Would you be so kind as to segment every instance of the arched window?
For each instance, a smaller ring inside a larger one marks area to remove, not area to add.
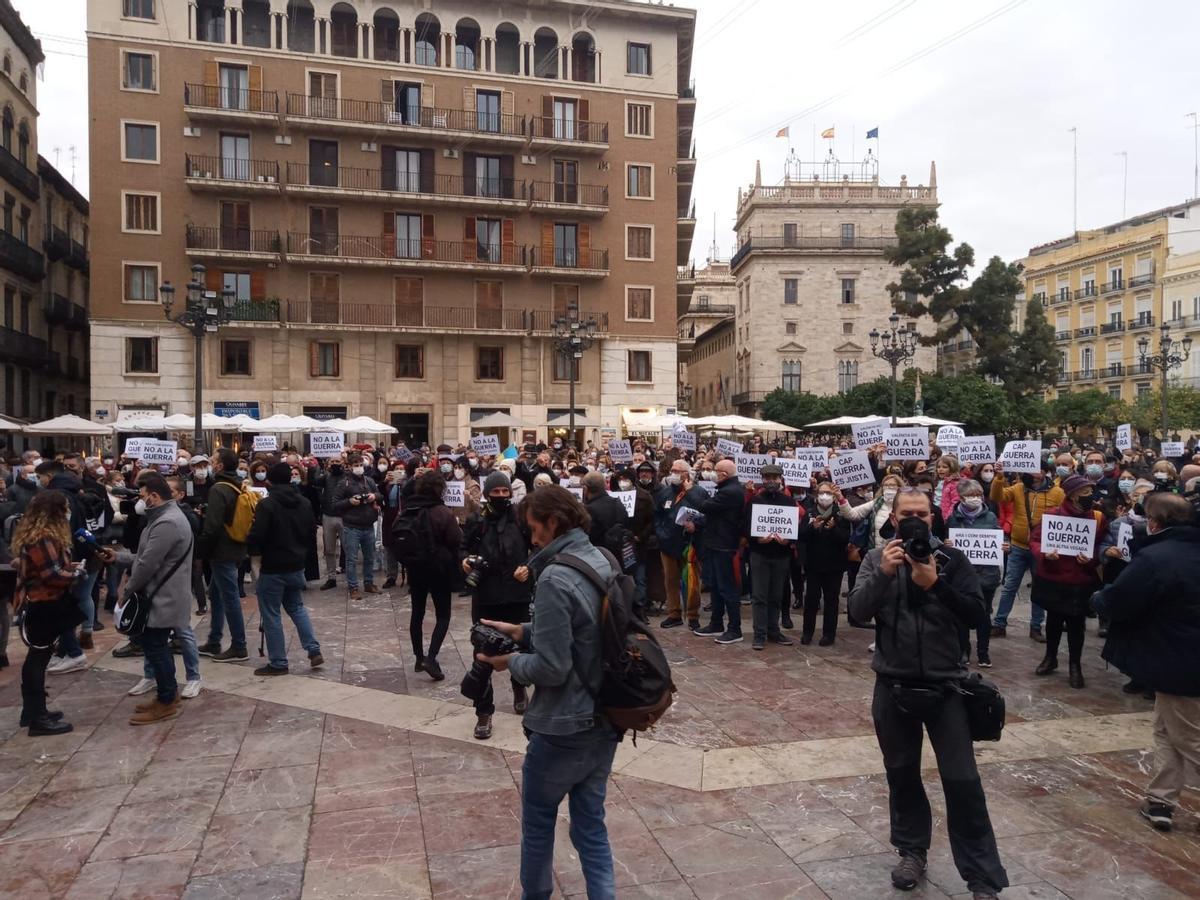
[[[588,34],[581,32],[575,36],[572,42],[572,80],[579,82],[592,83],[596,82],[596,51],[594,39]]]
[[[28,90],[28,74],[23,71],[19,77],[19,89],[25,94]]]
[[[2,118],[2,131],[0,131],[0,142],[5,150],[11,154],[13,147],[13,132],[15,123],[11,108],[5,107]]]
[[[468,18],[464,18],[457,23],[455,31],[456,38],[455,55],[455,68],[463,70],[475,70],[479,68],[481,29],[475,20]]]
[[[289,49],[294,51],[311,53],[315,51],[315,13],[309,0],[289,0],[287,10],[287,40]]]
[[[22,165],[28,167],[29,163],[28,157],[29,153],[30,132],[27,123],[23,121],[18,130],[18,159]]]
[[[271,48],[271,12],[268,0],[243,0],[242,13],[242,32],[241,43],[247,46],[263,48]]]
[[[373,21],[373,55],[376,60],[400,62],[400,43],[399,20],[397,14],[389,9],[383,8],[376,12]]]
[[[197,40],[206,42],[221,43],[226,42],[225,25],[225,7],[224,0],[197,0],[196,12],[197,30]]]
[[[358,51],[359,33],[357,13],[353,7],[344,2],[336,4],[332,9],[330,16],[331,53],[336,56],[354,58],[359,55]]]
[[[536,32],[534,38],[534,75],[538,77],[558,79],[559,64],[558,38],[553,29],[542,27]]]
[[[520,73],[520,57],[521,51],[519,30],[510,23],[503,23],[496,28],[495,61],[495,69],[497,73],[515,75]]]
[[[12,59],[10,54],[6,52],[3,58],[3,70],[5,74],[11,77],[12,71]]]
[[[419,65],[432,66],[439,66],[441,62],[440,46],[441,42],[441,24],[435,15],[424,13],[417,17],[415,25],[415,57],[414,62]]]
[[[783,361],[782,365],[781,380],[781,386],[784,391],[796,393],[801,392],[801,361],[796,360],[794,361]]]

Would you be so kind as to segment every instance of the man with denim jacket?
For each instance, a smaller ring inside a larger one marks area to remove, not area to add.
[[[522,722],[530,739],[523,766],[521,885],[526,900],[550,898],[553,888],[552,863],[557,812],[563,798],[570,795],[571,840],[579,856],[590,900],[605,900],[616,897],[612,855],[604,819],[606,788],[620,734],[597,710],[592,694],[599,689],[601,675],[600,594],[585,574],[554,561],[561,553],[576,557],[607,581],[614,574],[608,560],[588,539],[590,520],[585,508],[568,490],[551,484],[528,494],[522,504],[534,545],[541,548],[528,562],[537,579],[531,625],[483,621],[519,643],[522,651],[499,657],[477,656],[498,671],[509,670],[517,681],[535,688]]]

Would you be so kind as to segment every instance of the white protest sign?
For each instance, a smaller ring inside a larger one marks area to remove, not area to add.
[[[148,439],[143,439],[141,447],[140,458],[143,464],[166,465],[171,465],[176,462],[179,442]]]
[[[630,441],[626,440],[611,439],[608,444],[608,452],[611,459],[614,463],[618,463],[623,462],[628,463],[633,461],[633,456]]]
[[[1122,424],[1117,427],[1115,441],[1116,448],[1122,450],[1132,450],[1132,430],[1130,424]]]
[[[583,502],[583,488],[575,486],[565,486],[565,489],[572,493],[581,502]]]
[[[780,535],[788,539],[798,539],[800,509],[796,507],[773,506],[764,504],[751,504],[750,509],[750,536],[755,537],[767,537],[773,535]]]
[[[860,450],[842,451],[830,461],[830,469],[833,482],[840,488],[847,489],[864,485],[872,485],[876,482],[870,466],[867,452]]]
[[[619,500],[623,505],[626,511],[627,517],[633,517],[636,500],[636,490],[629,490],[627,491],[608,491],[609,495]]]
[[[964,553],[973,565],[1003,567],[1003,554],[1002,545],[1005,539],[1003,530],[997,529],[950,528],[949,539],[954,548]]]
[[[272,452],[278,450],[278,436],[273,435],[256,435],[253,439],[252,452]]]
[[[340,456],[344,449],[344,434],[340,432],[314,432],[309,435],[311,452],[314,457],[321,458],[335,458]]]
[[[811,483],[811,463],[807,460],[780,458],[774,462],[782,468],[785,485],[791,487],[809,487]]]
[[[965,432],[961,427],[952,425],[940,426],[937,433],[936,444],[946,452],[954,452],[948,448],[952,446],[956,448],[960,447],[962,441],[965,436]]]
[[[687,506],[680,506],[677,510],[675,518],[675,523],[681,525],[685,524],[690,521],[696,524],[701,524],[704,520],[704,516],[699,511]]]
[[[877,418],[860,423],[852,424],[853,442],[857,448],[866,448],[883,441],[884,429],[890,425],[889,420],[884,418]]]
[[[994,435],[965,437],[959,440],[958,455],[960,463],[982,464],[995,462],[996,458],[995,449],[995,440]]]
[[[1118,537],[1117,546],[1123,559],[1128,562],[1131,558],[1131,553],[1129,545],[1133,535],[1132,525],[1128,523],[1121,523],[1118,528]]]
[[[1091,516],[1084,518],[1056,515],[1043,515],[1041,522],[1041,548],[1043,554],[1055,552],[1061,555],[1074,557],[1081,555],[1092,556],[1097,534],[1097,523]]]
[[[1172,459],[1182,457],[1185,451],[1185,446],[1184,442],[1173,442],[1163,441],[1161,444],[1161,457],[1165,459]]]
[[[447,507],[458,508],[464,508],[465,504],[464,483],[460,481],[447,481],[443,495],[443,502]]]
[[[716,448],[719,453],[725,456],[731,457],[743,453],[743,447],[741,443],[731,440],[722,438],[717,440]]]
[[[928,432],[924,426],[908,427],[884,428],[883,439],[886,445],[885,459],[894,460],[925,460],[929,459]]]
[[[123,452],[126,457],[130,459],[141,459],[142,446],[146,439],[142,438],[128,438],[125,443],[125,447]]]
[[[795,450],[795,459],[800,460],[808,461],[812,470],[819,470],[828,467],[829,449],[825,447],[797,447]]]
[[[250,491],[256,494],[261,498],[265,498],[268,496],[269,492],[268,488],[256,485],[249,487]]]
[[[469,441],[470,446],[479,456],[498,456],[501,452],[499,437],[491,434],[484,434],[471,437]]]
[[[700,480],[696,484],[705,491],[710,497],[714,495],[718,487],[717,482]]]
[[[414,454],[406,446],[398,446],[393,449],[393,456],[398,460],[402,462],[406,462],[413,457]]]
[[[740,480],[758,483],[761,479],[761,470],[763,466],[774,462],[769,455],[761,454],[749,454],[739,453],[734,457],[736,466],[736,475]]]
[[[1036,441],[1010,441],[1006,444],[998,462],[1002,463],[1006,472],[1019,473],[1036,473],[1041,471],[1041,444]]]

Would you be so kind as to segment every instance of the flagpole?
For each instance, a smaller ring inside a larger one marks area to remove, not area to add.
[[[1073,231],[1078,233],[1077,203],[1078,201],[1078,163],[1077,140],[1077,127],[1073,126],[1070,131],[1073,135]]]
[[[817,128],[814,120],[812,128],[812,160],[814,164],[817,162]]]

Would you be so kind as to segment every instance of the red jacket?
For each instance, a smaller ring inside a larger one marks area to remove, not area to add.
[[[1046,510],[1045,514],[1078,518],[1086,518],[1090,515],[1097,523],[1096,538],[1093,543],[1091,562],[1087,564],[1080,563],[1077,558],[1059,555],[1057,559],[1046,558],[1041,547],[1041,539],[1044,517],[1030,532],[1030,548],[1035,558],[1035,575],[1047,581],[1078,586],[1100,586],[1101,580],[1098,574],[1103,544],[1108,528],[1108,523],[1102,512],[1094,509],[1088,512],[1069,510],[1065,505]]]
[[[48,538],[22,548],[16,563],[18,583],[15,606],[20,607],[23,602],[44,602],[59,599],[74,581],[69,550],[62,547],[56,542]]]

